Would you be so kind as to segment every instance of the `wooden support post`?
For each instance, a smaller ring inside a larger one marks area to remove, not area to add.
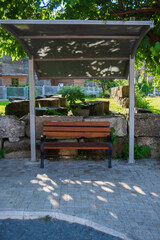
[[[34,65],[33,56],[30,60],[29,58],[29,98],[30,102],[29,100],[30,118],[30,136],[31,154],[31,161],[36,161],[36,138],[35,121],[35,91],[34,72]]]

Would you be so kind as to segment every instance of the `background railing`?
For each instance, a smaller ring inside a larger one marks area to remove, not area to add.
[[[14,87],[4,86],[0,86],[0,100],[5,100],[17,98],[18,99],[28,99],[29,95],[29,88],[28,86],[22,87]],[[44,85],[42,86],[35,86],[35,95],[38,96],[44,97],[48,95],[53,95],[57,93],[62,87],[58,86],[54,86]],[[95,87],[82,87],[85,93],[90,95],[94,95],[98,96],[99,92],[100,92],[101,88]]]

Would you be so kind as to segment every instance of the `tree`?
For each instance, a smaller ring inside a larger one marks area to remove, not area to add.
[[[105,92],[110,88],[114,86],[113,80],[114,81],[113,79],[88,79],[87,78],[86,83],[89,81],[97,82],[96,83],[96,85],[102,88],[102,96],[104,97],[105,96]]]
[[[49,19],[53,18],[52,13],[49,8],[44,7],[43,0],[33,0],[35,1],[29,0],[0,0],[0,19],[30,19],[28,18],[37,19]],[[11,55],[12,59],[15,60],[19,59],[20,57],[24,57],[27,55],[26,54],[23,49],[20,45],[15,39],[12,35],[0,28],[0,58],[4,55]]]

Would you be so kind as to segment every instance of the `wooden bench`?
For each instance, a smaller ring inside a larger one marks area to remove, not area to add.
[[[41,162],[40,167],[44,169],[44,160],[47,155],[46,154],[46,150],[51,149],[73,149],[94,150],[98,149],[105,150],[106,156],[107,158],[108,156],[108,167],[111,168],[112,144],[112,142],[110,136],[110,123],[108,122],[44,122],[43,125],[43,134],[41,137]],[[88,142],[90,141],[84,142],[55,142],[54,137],[57,138],[57,137],[64,138],[77,138],[78,140],[82,138],[93,138],[102,137],[106,139],[106,141],[96,142]]]

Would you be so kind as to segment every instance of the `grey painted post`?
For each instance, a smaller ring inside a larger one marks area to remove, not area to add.
[[[135,62],[134,58],[131,58],[130,56],[129,66],[130,70],[129,71],[129,156],[128,163],[130,164],[135,163],[134,156],[134,114],[135,96],[134,79],[134,66]]]
[[[31,152],[31,161],[36,161],[36,141],[35,124],[35,93],[34,86],[35,88],[34,71],[34,67],[33,56],[30,60],[29,58],[29,96],[30,102],[29,100],[30,106],[30,136]]]

